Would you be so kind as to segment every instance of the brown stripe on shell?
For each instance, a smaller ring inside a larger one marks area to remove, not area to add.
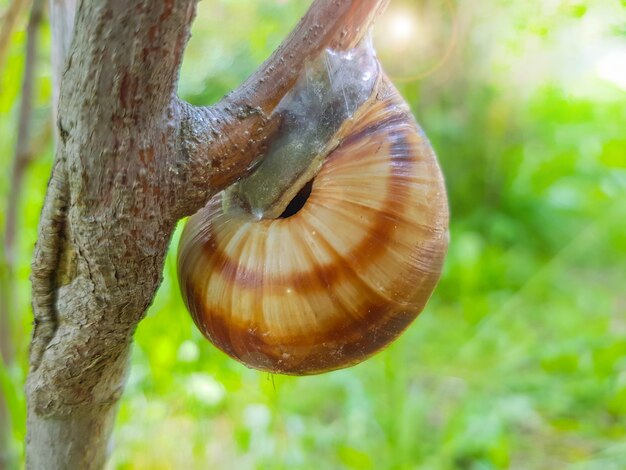
[[[190,303],[203,306],[204,313],[196,324],[220,350],[248,366],[277,373],[296,375],[303,375],[338,369],[363,361],[390,343],[404,331],[421,311],[429,296],[423,296],[424,301],[406,310],[384,301],[380,303],[365,303],[356,307],[358,311],[366,312],[359,322],[346,322],[342,325],[330,325],[321,332],[310,332],[305,337],[295,336],[281,339],[280,343],[265,341],[263,335],[252,329],[227,322],[223,316],[205,306],[202,295],[191,292]],[[428,282],[423,285],[422,290],[429,294],[438,280],[438,274],[433,273],[428,276]],[[211,328],[205,323],[207,318],[211,319]]]
[[[351,134],[341,141],[341,145],[350,145],[352,143],[379,131],[384,129],[389,126],[406,122],[407,116],[403,113],[397,113],[379,122],[370,125]],[[388,109],[395,104],[391,101],[387,106]],[[332,159],[332,154],[327,158]]]
[[[316,333],[312,331],[305,335],[295,335],[281,339],[280,343],[263,341],[264,336],[256,331],[225,320],[221,314],[204,307],[204,317],[198,325],[210,338],[219,349],[249,366],[278,373],[301,375],[342,368],[362,361],[391,342],[403,332],[422,309],[438,278],[438,274],[430,273],[423,283],[418,296],[424,300],[409,309],[403,310],[400,306],[391,304],[387,300],[380,303],[366,303],[353,307],[359,311],[366,312],[358,322],[344,321],[329,325],[321,332]],[[204,306],[203,296],[199,294],[192,303]],[[211,331],[206,331],[206,317],[211,317]]]

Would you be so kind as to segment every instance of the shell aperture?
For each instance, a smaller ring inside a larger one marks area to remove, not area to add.
[[[311,65],[275,110],[284,119],[281,133],[254,174],[213,197],[203,209],[189,219],[179,246],[178,271],[183,298],[197,326],[214,345],[247,366],[276,373],[300,375],[319,373],[359,363],[395,340],[421,312],[431,294],[440,275],[448,239],[448,209],[443,177],[431,147],[400,95],[382,73],[370,44],[365,42],[353,50],[344,52],[327,51]]]

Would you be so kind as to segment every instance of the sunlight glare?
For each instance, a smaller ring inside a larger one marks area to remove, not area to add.
[[[597,68],[597,73],[599,77],[610,82],[626,91],[626,49],[622,49],[620,50],[616,49],[603,56],[598,63]]]
[[[416,21],[409,15],[405,13],[397,13],[389,22],[389,34],[391,39],[398,45],[404,45],[414,38],[416,30]]]

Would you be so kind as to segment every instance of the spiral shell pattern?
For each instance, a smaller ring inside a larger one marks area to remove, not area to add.
[[[179,277],[183,296],[196,324],[206,337],[221,350],[250,367],[277,373],[300,375],[313,374],[349,366],[364,360],[393,341],[421,312],[439,279],[448,239],[448,207],[442,175],[430,145],[396,90],[384,78],[376,98],[365,104],[351,124],[344,126],[338,146],[329,154],[312,182],[310,195],[300,210],[287,218],[259,220],[244,212],[224,209],[222,192],[212,198],[205,208],[190,218],[181,240],[179,252]]]

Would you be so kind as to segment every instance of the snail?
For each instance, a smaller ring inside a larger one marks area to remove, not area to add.
[[[423,309],[439,278],[448,242],[448,205],[443,179],[435,154],[403,99],[382,71],[370,42],[366,41],[346,52],[327,50],[308,64],[298,81],[273,112],[280,120],[280,128],[258,168],[249,176],[213,197],[202,210],[190,217],[181,237],[178,256],[178,276],[184,301],[200,331],[220,350],[251,368],[289,375],[315,374],[355,365],[388,345],[404,331]]]

